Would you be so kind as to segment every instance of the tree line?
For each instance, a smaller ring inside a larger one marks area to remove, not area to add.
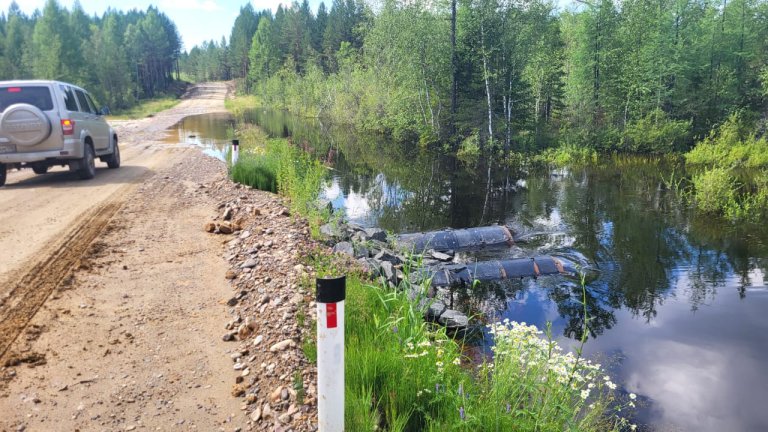
[[[243,7],[233,26],[230,41],[211,42],[182,55],[182,69],[195,80],[241,78],[245,89],[260,96],[264,103],[306,115],[320,115],[400,137],[453,144],[456,149],[501,148],[515,151],[536,148],[554,141],[597,148],[641,152],[666,152],[685,149],[735,112],[755,118],[766,115],[768,77],[768,1],[753,0],[583,0],[562,11],[550,0],[385,0],[374,9],[359,0],[334,0],[329,11],[322,2],[314,14],[305,1],[271,11],[256,12],[249,4]]]
[[[154,6],[145,11],[133,10],[126,12],[109,9],[100,17],[87,15],[77,0],[70,11],[54,0],[47,0],[42,10],[36,10],[31,16],[23,13],[16,2],[12,2],[7,13],[0,15],[0,79],[52,79],[74,83],[86,88],[102,103],[114,108],[125,108],[135,104],[138,99],[152,97],[167,91],[178,75],[178,61],[181,51],[181,39],[174,23]]]

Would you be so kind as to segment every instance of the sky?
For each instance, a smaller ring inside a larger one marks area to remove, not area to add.
[[[209,40],[220,41],[223,35],[229,38],[232,27],[241,7],[247,4],[249,0],[100,0],[79,0],[86,14],[91,15],[95,14],[102,15],[108,7],[119,10],[125,10],[136,9],[145,10],[151,5],[156,6],[175,23],[182,38],[186,50]],[[46,0],[16,0],[18,4],[24,13],[31,14],[36,9],[42,10]],[[289,0],[250,0],[255,10],[271,9],[275,11],[280,3],[289,3]],[[7,11],[12,0],[0,0],[0,11]],[[70,10],[75,0],[59,0],[59,4]],[[310,5],[315,9],[321,0],[309,0]]]

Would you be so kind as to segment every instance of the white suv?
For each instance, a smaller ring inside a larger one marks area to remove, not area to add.
[[[77,171],[81,179],[92,179],[95,175],[95,157],[108,164],[108,168],[119,168],[120,158],[117,135],[102,116],[109,113],[107,108],[98,109],[89,94],[81,88],[74,85],[56,81],[31,81],[0,81],[0,187],[5,183],[8,167],[31,167],[37,175],[46,173],[49,167],[57,165],[68,166],[73,171]]]

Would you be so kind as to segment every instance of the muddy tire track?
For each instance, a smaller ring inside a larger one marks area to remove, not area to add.
[[[121,208],[123,202],[119,200],[103,204],[90,211],[91,215],[58,241],[51,248],[47,248],[38,255],[42,257],[29,267],[28,271],[10,281],[11,290],[0,308],[0,366],[4,364],[11,351],[10,348],[51,294],[72,272],[86,253],[92,243],[104,230],[117,211]]]

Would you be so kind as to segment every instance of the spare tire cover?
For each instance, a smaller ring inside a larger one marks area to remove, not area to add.
[[[51,125],[49,119],[41,110],[34,106],[29,104],[15,104],[8,107],[3,114],[0,123],[0,130],[15,144],[25,146],[29,146],[37,144],[46,139],[51,134]]]

